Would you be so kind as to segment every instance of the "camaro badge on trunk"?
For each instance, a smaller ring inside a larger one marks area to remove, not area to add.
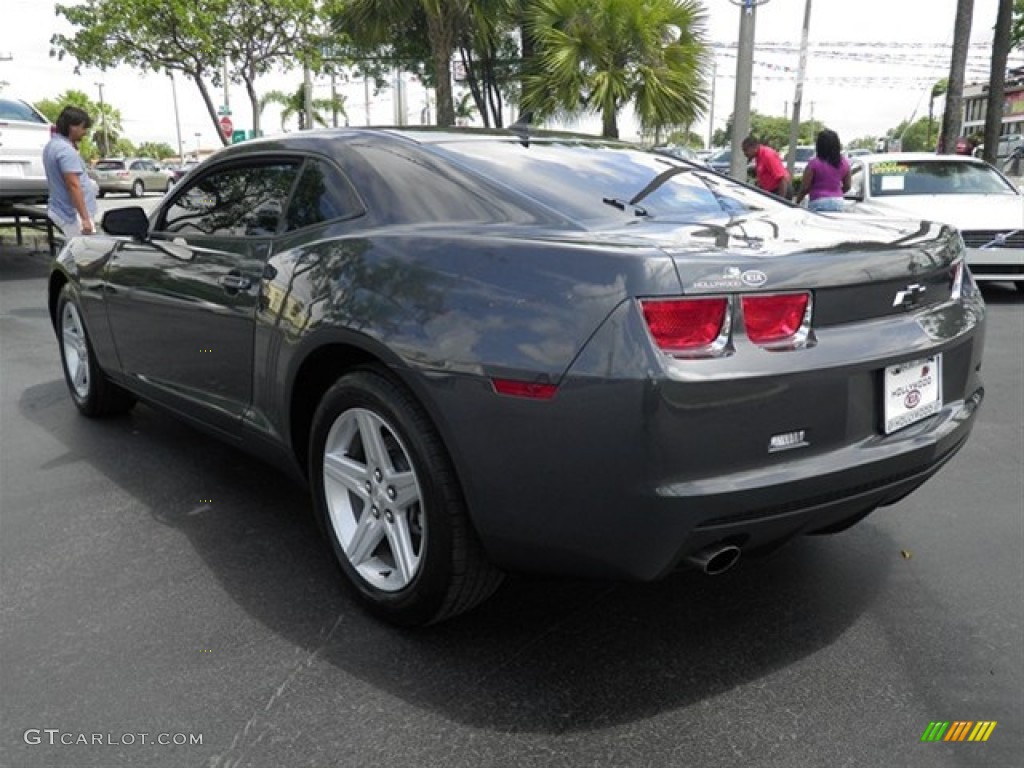
[[[894,307],[902,306],[905,308],[909,308],[917,304],[921,295],[927,290],[925,286],[918,284],[910,284],[905,289],[897,292],[892,305]]]

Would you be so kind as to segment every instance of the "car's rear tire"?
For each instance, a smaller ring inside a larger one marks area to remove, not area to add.
[[[63,372],[72,400],[81,413],[90,417],[99,417],[127,412],[135,405],[136,398],[125,390],[109,381],[98,364],[82,318],[82,313],[69,285],[65,285],[60,294],[57,306],[57,328]]]
[[[463,496],[449,457],[429,418],[408,391],[378,368],[361,368],[344,375],[328,390],[317,408],[311,433],[309,472],[317,519],[359,600],[373,613],[397,625],[413,626],[436,622],[466,611],[488,597],[500,585],[503,575],[488,562],[467,517]]]
[[[131,192],[131,196],[135,198],[142,197],[145,191],[144,183],[140,180],[136,180],[132,185]]]
[[[106,192],[100,189],[97,193],[97,197],[99,198],[103,198],[105,196]]]

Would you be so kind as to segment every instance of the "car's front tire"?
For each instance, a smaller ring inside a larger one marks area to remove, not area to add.
[[[81,413],[91,418],[127,412],[137,402],[134,396],[108,380],[98,365],[82,316],[80,308],[69,285],[65,285],[60,294],[57,306],[57,328],[63,372],[72,400]]]
[[[377,368],[363,368],[344,375],[326,392],[315,414],[311,436],[309,471],[317,518],[343,570],[361,602],[375,614],[397,625],[414,626],[438,621],[468,610],[489,596],[500,585],[503,576],[486,559],[468,519],[461,490],[449,457],[431,421],[409,392]]]

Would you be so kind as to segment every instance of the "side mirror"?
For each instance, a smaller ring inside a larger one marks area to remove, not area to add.
[[[139,239],[144,239],[148,233],[149,223],[145,210],[137,205],[132,207],[119,208],[110,210],[105,213],[101,224],[103,231],[110,235],[129,236]]]

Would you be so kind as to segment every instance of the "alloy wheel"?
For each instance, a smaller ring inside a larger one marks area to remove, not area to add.
[[[331,427],[326,440],[323,463],[324,492],[331,527],[349,563],[367,583],[381,591],[396,592],[410,585],[417,575],[425,548],[427,535],[421,489],[408,451],[392,426],[375,411],[362,408],[352,408],[341,413]]]
[[[64,354],[64,362],[68,378],[76,394],[81,398],[87,398],[90,393],[89,356],[88,346],[83,324],[78,310],[74,303],[68,301],[64,306],[61,315],[61,342]]]

